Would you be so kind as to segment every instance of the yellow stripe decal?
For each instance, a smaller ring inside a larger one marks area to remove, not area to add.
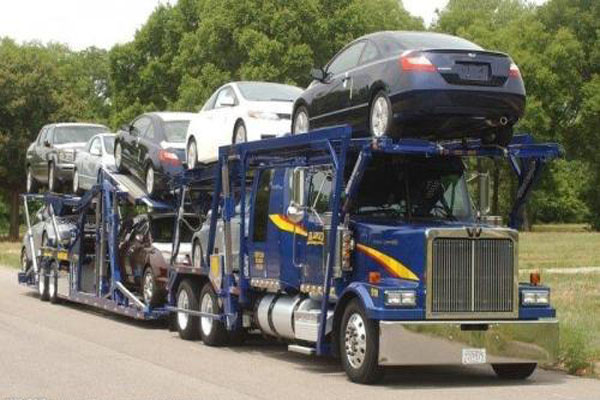
[[[379,264],[384,267],[387,271],[396,276],[400,278],[410,280],[419,281],[419,278],[407,267],[395,259],[377,250],[362,244],[357,244],[356,246],[357,250],[365,254],[375,260]]]
[[[280,214],[272,214],[268,216],[272,222],[281,230],[291,233],[295,233],[302,236],[308,236],[307,231],[301,226],[291,221],[286,217]]]

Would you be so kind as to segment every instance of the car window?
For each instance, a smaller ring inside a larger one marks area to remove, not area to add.
[[[102,153],[101,143],[99,138],[97,137],[98,138],[94,138],[90,145],[90,154],[97,155],[101,155]]]
[[[100,133],[107,132],[107,128],[102,126],[83,126],[73,125],[71,126],[59,126],[51,130],[49,138],[53,144],[78,143],[86,143],[94,136]]]
[[[54,144],[54,135],[55,129],[53,128],[49,128],[48,132],[46,134],[46,139],[49,143]]]
[[[297,97],[299,97],[303,90],[297,87],[288,85],[268,82],[240,82],[237,86],[243,98],[250,101],[286,101],[291,102],[295,101]]]
[[[188,120],[182,120],[178,121],[164,121],[164,129],[166,137],[167,142],[178,143],[184,143],[186,140],[188,127],[191,121]]]
[[[202,109],[202,111],[206,111],[211,110],[215,107],[214,106],[217,95],[215,92],[206,102]]]
[[[379,53],[377,48],[373,42],[369,41],[367,41],[363,52],[360,60],[360,64],[364,64],[375,60],[379,58]]]
[[[134,135],[138,135],[138,136],[144,133],[150,124],[151,122],[150,118],[146,117],[141,117],[133,122],[132,126],[133,126]]]
[[[113,135],[109,136],[105,136],[103,137],[104,147],[107,154],[113,154],[114,152],[115,136]]]
[[[450,35],[428,32],[399,32],[392,35],[393,39],[389,42],[395,42],[396,52],[408,49],[425,49],[429,48],[444,49],[469,50],[482,50],[482,48],[474,43],[462,38]]]
[[[222,103],[226,102],[226,99],[233,99],[234,106],[235,105],[239,104],[238,103],[237,99],[233,90],[231,87],[225,87],[218,93],[215,104],[215,109],[226,107],[227,106]]]
[[[150,141],[154,141],[156,137],[156,133],[155,131],[154,124],[152,123],[150,123],[147,128],[145,132],[142,135],[144,138]]]
[[[352,45],[346,49],[335,58],[329,65],[327,69],[327,72],[335,75],[353,68],[357,65],[363,49],[365,45],[365,41],[361,41]]]
[[[40,133],[37,141],[38,145],[42,145],[46,136],[47,132],[48,132],[48,128],[47,127],[43,127]]]

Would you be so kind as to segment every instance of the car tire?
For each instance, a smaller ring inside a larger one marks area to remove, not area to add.
[[[197,146],[196,142],[194,138],[191,138],[188,144],[186,151],[186,158],[188,169],[194,169],[198,164],[198,155]]]
[[[115,145],[114,155],[116,168],[119,173],[125,173],[127,172],[123,164],[123,160],[122,147],[121,143],[117,141]]]
[[[187,309],[195,311],[199,311],[198,300],[198,286],[195,281],[188,279],[184,279],[178,287],[176,298],[176,307],[182,309]],[[184,313],[178,313],[175,314],[175,323],[180,337],[185,340],[197,340],[200,336],[199,317]]]
[[[228,340],[228,332],[222,321],[207,317],[200,317],[200,333],[202,341],[209,346],[222,346],[226,344]],[[200,311],[204,313],[218,314],[220,313],[220,309],[217,296],[210,282],[206,282],[203,287],[200,294]]]
[[[537,367],[537,363],[526,363],[520,364],[492,364],[492,367],[497,376],[501,379],[512,380],[522,380],[526,379],[531,376]]]
[[[35,180],[31,166],[27,166],[27,172],[26,189],[27,193],[37,193],[39,189],[39,185],[37,181]]]
[[[27,256],[27,252],[25,247],[23,247],[21,253],[20,262],[21,260],[21,272],[25,273],[26,272],[28,271],[31,266],[31,262],[28,258]]]
[[[156,180],[155,182],[156,177],[154,169],[152,165],[151,164],[146,167],[145,173],[145,177],[144,181],[146,190],[149,196],[152,197],[156,194]]]
[[[59,302],[58,293],[58,264],[56,260],[53,260],[50,265],[49,271],[48,282],[48,297],[49,301],[53,304],[57,304]]]
[[[49,278],[46,270],[44,267],[40,266],[38,273],[38,292],[41,301],[48,301],[49,297]]]
[[[162,298],[154,273],[151,266],[146,266],[143,276],[141,284],[141,292],[143,296],[144,302],[147,306],[154,307],[160,305]]]
[[[346,373],[350,380],[357,383],[368,384],[375,383],[383,377],[384,371],[378,363],[379,344],[378,342],[379,338],[378,325],[372,320],[368,319],[365,311],[358,299],[352,299],[345,308],[339,333],[339,340],[341,363]]]
[[[247,132],[245,124],[242,119],[235,124],[235,125],[232,138],[232,144],[244,143],[247,142]]]
[[[310,124],[308,108],[304,105],[300,105],[295,111],[292,121],[291,131],[292,135],[309,132],[310,130]]]
[[[58,192],[58,183],[56,179],[56,170],[54,162],[50,162],[48,165],[48,188],[49,192]]]
[[[393,120],[391,103],[384,91],[378,91],[373,98],[370,108],[368,120],[368,127],[370,136],[375,137],[388,136],[391,132],[392,124]]]
[[[82,193],[82,191],[80,187],[79,176],[77,169],[74,169],[73,176],[72,191],[74,195],[81,195]]]

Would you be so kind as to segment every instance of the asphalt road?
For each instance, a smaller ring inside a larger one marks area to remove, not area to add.
[[[257,338],[241,348],[210,348],[199,342],[187,342],[165,329],[164,324],[136,322],[72,304],[51,305],[40,301],[33,290],[16,285],[16,271],[0,267],[0,399],[170,399],[255,399],[382,399],[393,398],[461,400],[476,399],[600,399],[600,381],[573,377],[561,373],[539,370],[526,382],[505,382],[498,380],[489,368],[438,367],[398,368],[390,370],[381,384],[374,386],[361,386],[349,382],[335,360],[310,357],[288,352],[285,346]]]

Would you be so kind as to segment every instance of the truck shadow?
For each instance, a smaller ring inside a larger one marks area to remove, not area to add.
[[[447,366],[422,366],[388,367],[383,380],[373,387],[382,387],[396,389],[418,389],[476,387],[511,387],[556,385],[564,383],[565,374],[538,369],[530,379],[521,381],[502,380],[496,377],[490,366],[481,366],[469,367],[449,365]],[[252,335],[243,345],[229,348],[230,351],[247,354],[255,353],[290,364],[301,370],[327,375],[334,379],[338,379],[348,381],[338,359],[331,357],[320,357],[304,355],[287,351],[287,344],[268,338],[264,338],[259,335]]]

